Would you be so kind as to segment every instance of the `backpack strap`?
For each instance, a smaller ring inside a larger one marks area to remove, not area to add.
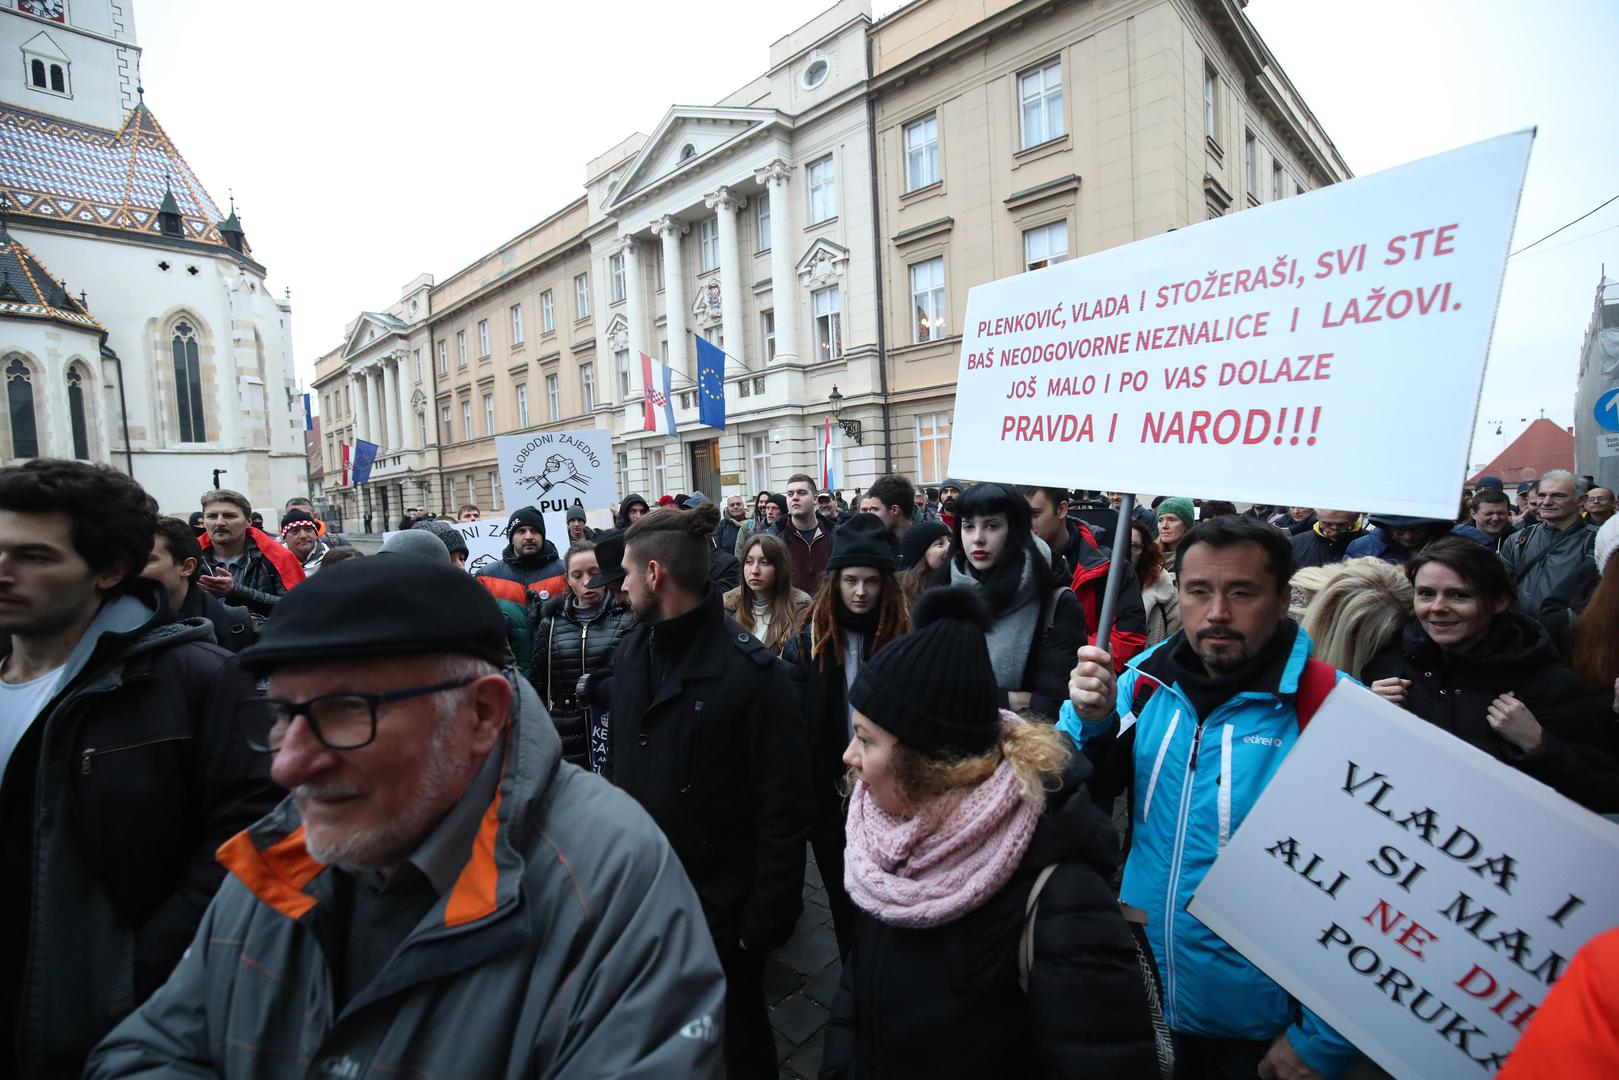
[[[1020,985],[1026,994],[1028,990],[1028,979],[1034,958],[1034,931],[1039,895],[1058,864],[1053,863],[1043,867],[1031,888],[1025,904],[1025,918],[1019,940],[1018,957],[1018,972]]]
[[[1303,731],[1337,683],[1337,670],[1330,665],[1313,658],[1308,658],[1301,674],[1295,701],[1299,731]]]

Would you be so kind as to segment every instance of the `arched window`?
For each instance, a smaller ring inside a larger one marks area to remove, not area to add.
[[[19,358],[14,358],[4,367],[12,438],[11,456],[18,458],[33,458],[39,456],[39,449],[34,398],[30,368]]]
[[[65,80],[65,75],[63,67],[58,64],[51,64],[49,71],[51,89],[58,93],[66,93]]]
[[[185,320],[175,325],[171,342],[179,426],[179,442],[207,442],[198,346],[194,328]]]
[[[73,443],[74,458],[86,460],[90,459],[88,425],[82,373],[77,367],[69,369],[66,377],[68,402]]]
[[[35,58],[30,61],[30,80],[32,85],[42,89],[47,86],[46,66],[43,60]]]

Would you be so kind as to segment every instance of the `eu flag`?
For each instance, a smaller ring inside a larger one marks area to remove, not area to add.
[[[699,336],[696,341],[697,353],[697,381],[699,404],[699,420],[701,424],[724,430],[725,424],[724,351]]]
[[[352,481],[354,485],[366,484],[369,480],[371,471],[379,450],[378,444],[356,438],[352,470]]]

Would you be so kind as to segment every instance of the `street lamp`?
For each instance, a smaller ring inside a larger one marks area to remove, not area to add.
[[[834,385],[828,399],[832,417],[838,424],[846,436],[852,439],[858,445],[863,445],[861,421],[841,418],[844,397]]]

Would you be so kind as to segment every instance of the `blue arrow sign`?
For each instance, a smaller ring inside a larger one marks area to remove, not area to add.
[[[1619,432],[1619,387],[1606,392],[1597,399],[1593,412],[1596,421],[1599,426],[1609,431]]]

